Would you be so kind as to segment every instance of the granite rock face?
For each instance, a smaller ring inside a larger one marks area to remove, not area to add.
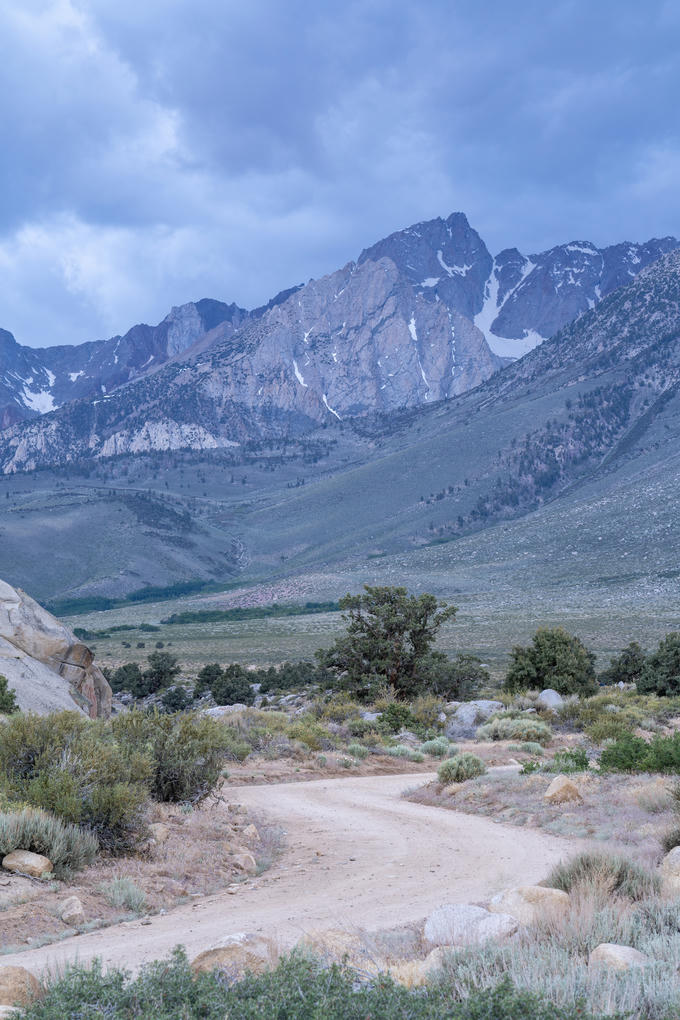
[[[21,590],[0,581],[0,673],[7,678],[9,687],[15,689],[18,704],[22,710],[44,713],[60,709],[74,709],[74,702],[93,718],[110,716],[112,689],[94,662],[92,653],[72,632]]]

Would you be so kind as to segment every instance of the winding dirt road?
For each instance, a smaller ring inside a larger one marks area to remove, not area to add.
[[[534,830],[496,824],[487,819],[400,800],[401,791],[435,777],[423,774],[351,777],[287,784],[228,788],[228,799],[262,814],[285,829],[287,849],[271,870],[233,895],[221,892],[144,921],[134,920],[43,947],[3,957],[2,964],[24,965],[36,974],[65,962],[101,957],[104,962],[136,969],[142,962],[163,957],[178,943],[185,944],[190,958],[217,943],[223,936],[240,931],[260,932],[277,937],[281,946],[288,946],[313,929],[342,927],[375,929],[419,920],[442,902],[478,902],[511,885],[539,882],[556,862],[578,849],[578,843]]]

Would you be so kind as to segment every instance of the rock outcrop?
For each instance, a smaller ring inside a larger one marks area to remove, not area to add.
[[[111,688],[94,661],[91,650],[76,638],[74,634],[22,590],[0,581],[0,674],[7,678],[9,687],[14,689],[20,709],[44,713],[60,709],[73,709],[75,703],[91,717],[109,717],[111,709]]]

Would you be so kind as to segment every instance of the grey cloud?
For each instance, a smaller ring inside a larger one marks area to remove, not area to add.
[[[552,4],[434,0],[350,0],[339,2],[259,0],[8,0],[0,11],[0,79],[4,136],[11,140],[0,165],[0,324],[30,344],[77,341],[123,331],[136,320],[160,320],[171,304],[208,295],[253,306],[287,285],[336,268],[381,236],[417,220],[463,209],[494,251],[515,243],[529,253],[578,236],[602,243],[680,232],[680,201],[675,184],[680,157],[676,110],[678,18],[669,2],[558,0]]]

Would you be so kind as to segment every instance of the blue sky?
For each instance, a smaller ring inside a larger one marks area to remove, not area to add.
[[[286,287],[337,268],[382,236],[419,220],[463,210],[494,253],[510,245],[529,253],[575,238],[603,244],[680,233],[680,130],[678,125],[680,6],[676,0],[577,0],[512,4],[504,0],[343,0],[3,0],[0,10],[0,108],[4,144],[0,170],[0,325],[33,346],[79,342],[123,332],[136,321],[158,322],[173,304],[208,296],[252,307]]]

